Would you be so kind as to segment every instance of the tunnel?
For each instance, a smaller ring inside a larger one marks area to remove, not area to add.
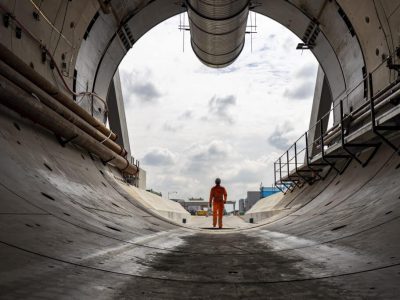
[[[163,201],[156,195],[141,189],[142,168],[129,149],[121,105],[118,101],[116,71],[125,55],[145,33],[161,22],[189,10],[187,1],[153,0],[90,0],[86,1],[46,0],[0,0],[0,191],[0,299],[400,299],[400,140],[399,136],[400,0],[269,0],[249,1],[245,9],[271,18],[287,28],[300,38],[299,51],[312,51],[320,65],[315,90],[309,130],[274,162],[275,185],[282,191],[272,201],[261,203],[245,215],[239,226],[227,219],[226,230],[215,230],[186,223],[188,214],[178,203]],[[230,1],[190,1],[190,5],[216,5]],[[225,49],[222,44],[209,49]],[[241,44],[228,39],[229,45]]]

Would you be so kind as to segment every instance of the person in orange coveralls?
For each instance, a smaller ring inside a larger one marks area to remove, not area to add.
[[[216,227],[217,223],[217,218],[218,220],[218,227],[222,229],[222,220],[224,209],[224,204],[226,203],[227,199],[227,193],[224,187],[221,186],[221,180],[220,178],[216,178],[215,182],[215,186],[211,188],[209,202],[210,209],[212,204],[213,204],[213,227]]]

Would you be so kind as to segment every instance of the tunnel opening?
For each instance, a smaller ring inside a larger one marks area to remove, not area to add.
[[[202,65],[190,48],[190,34],[177,30],[184,24],[185,15],[179,15],[160,24],[141,38],[125,57],[119,67],[119,75],[130,140],[135,142],[133,151],[146,171],[147,188],[162,192],[165,197],[173,192],[174,199],[201,198],[207,200],[208,189],[216,177],[222,177],[225,186],[229,187],[229,198],[236,200],[243,197],[246,190],[257,190],[260,182],[270,185],[274,181],[271,161],[288,146],[290,142],[307,129],[318,64],[312,54],[296,50],[296,45],[301,41],[288,30],[271,19],[255,14],[251,17],[257,21],[252,29],[258,33],[248,34],[243,52],[235,62],[227,68],[214,70]],[[163,53],[159,52],[157,46],[163,43]]]

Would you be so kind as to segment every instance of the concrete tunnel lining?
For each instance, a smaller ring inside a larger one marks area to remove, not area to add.
[[[0,105],[0,256],[8,258],[0,261],[0,298],[94,298],[99,299],[122,298],[153,299],[202,298],[235,299],[268,297],[282,299],[287,297],[321,299],[355,298],[372,299],[396,299],[399,295],[400,263],[399,220],[400,196],[399,175],[400,157],[384,144],[365,169],[353,161],[343,175],[331,173],[326,179],[286,194],[267,218],[255,214],[258,225],[215,233],[186,227],[176,222],[185,216],[177,212],[175,221],[170,220],[168,211],[157,213],[141,199],[148,196],[124,184],[120,172],[110,165],[106,165],[74,144],[60,145],[50,132]],[[358,13],[351,4],[339,1],[327,3],[328,8],[320,14],[320,20],[332,18],[340,4],[353,22],[358,38],[351,38],[346,25],[338,18],[333,23],[339,27],[324,27],[313,51],[325,68],[334,96],[352,87],[363,76],[360,67],[373,68],[378,59],[370,55],[365,37],[369,30],[363,30],[354,14]],[[77,71],[82,81],[95,79],[99,94],[107,92],[109,81],[125,52],[111,44],[104,54],[114,59],[87,58],[88,49],[82,46],[77,62],[88,61]],[[290,2],[276,0],[263,3],[254,10],[279,20],[299,36],[303,34],[313,16],[319,14],[319,7],[311,4],[299,15],[298,1]],[[169,15],[175,14],[181,9],[171,2],[154,1],[141,6],[131,18],[132,26],[141,22],[143,27],[134,29],[142,34]],[[390,71],[378,78],[378,86],[383,86],[394,74]],[[357,106],[363,99],[361,90],[357,90],[350,102]],[[156,18],[151,11],[158,8],[168,8]],[[99,21],[103,18],[112,33],[112,24],[106,15],[101,15]],[[95,22],[89,40],[96,36],[96,26],[105,26]],[[94,13],[99,8],[91,1],[88,10]],[[51,78],[40,66],[37,71]],[[106,45],[110,41],[105,33],[103,41]],[[25,47],[32,47],[27,41]]]

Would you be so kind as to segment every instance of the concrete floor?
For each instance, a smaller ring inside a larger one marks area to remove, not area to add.
[[[211,214],[210,216],[191,216],[187,226],[190,228],[206,230],[219,230],[212,227],[213,218]],[[253,225],[246,222],[241,218],[237,216],[228,215],[223,217],[223,226],[222,230],[226,231],[227,230],[234,230],[244,228],[251,228],[252,226]]]
[[[210,226],[211,218],[199,217],[187,228],[150,212],[122,188],[119,173],[71,145],[62,148],[52,135],[1,107],[0,116],[0,299],[400,299],[400,157],[384,146],[364,169],[354,162],[342,176],[332,174],[324,180],[286,195],[274,209],[275,213],[268,219],[252,226],[235,217],[225,217],[225,226],[234,229],[218,230],[200,229]]]

